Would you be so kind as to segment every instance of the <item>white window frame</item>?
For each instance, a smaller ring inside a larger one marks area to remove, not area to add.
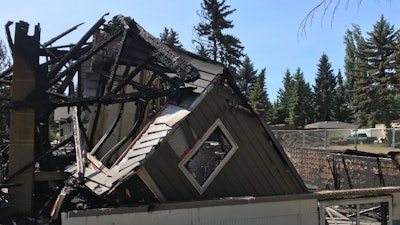
[[[212,182],[225,165],[237,150],[238,146],[220,119],[218,118],[205,133],[201,139],[197,142],[193,148],[178,165],[181,170],[200,194],[203,194],[207,188]],[[188,161],[198,152],[200,148],[203,144],[215,130],[218,126],[222,132],[231,146],[231,148],[224,158],[210,175],[205,182],[201,185],[195,178],[187,169],[185,166]]]

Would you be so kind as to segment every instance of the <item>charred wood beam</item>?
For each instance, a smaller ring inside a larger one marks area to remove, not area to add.
[[[15,101],[1,105],[6,108],[11,108],[15,109],[22,108],[35,108],[47,106],[55,107],[70,106],[84,106],[96,104],[100,103],[103,104],[112,104],[128,102],[136,101],[141,100],[147,100],[154,99],[162,97],[168,97],[175,98],[183,96],[189,94],[193,92],[194,88],[190,87],[174,89],[167,90],[153,89],[139,92],[131,93],[120,95],[108,95],[101,97],[88,97],[72,99],[62,100],[33,100]]]
[[[116,151],[122,147],[130,138],[135,137],[138,133],[140,127],[144,119],[144,114],[146,110],[145,104],[147,106],[147,102],[140,101],[139,100],[138,105],[136,112],[136,117],[137,119],[129,133],[124,137],[106,153],[100,160],[103,164],[108,164],[109,159],[114,155]],[[121,159],[117,159],[118,162]]]
[[[65,78],[63,82],[57,90],[60,93],[64,92],[65,90],[71,82],[73,77],[75,73],[80,67],[82,63],[95,54],[105,46],[117,38],[122,32],[122,30],[110,37],[97,46],[91,49],[91,50],[81,57],[74,63],[73,64],[50,81],[50,87],[60,81],[64,76]]]
[[[71,45],[56,47],[42,47],[40,50],[40,56],[48,57],[52,59],[55,58],[57,58],[57,62],[61,60],[69,51],[69,50],[64,49],[60,49],[64,47],[69,48],[69,49],[74,47],[74,45],[72,43]],[[92,44],[91,42],[87,42],[81,47],[79,51],[74,54],[71,58],[72,60],[76,60],[77,59],[82,55],[90,50],[92,46]]]
[[[45,69],[46,71],[48,66],[49,67],[50,65],[58,63],[63,56],[67,53],[67,51],[61,52],[54,52],[54,50],[47,51],[48,48],[45,49],[47,50],[43,50],[43,48],[40,50],[43,51],[48,52],[45,54],[41,54],[41,56],[51,57],[50,58],[50,60],[48,60],[45,62],[39,65],[42,68],[47,68]],[[91,50],[91,44],[87,44],[89,45],[83,48],[82,48],[80,52],[76,54],[77,55],[72,58],[75,60],[81,56],[81,55],[85,54],[89,51]],[[49,85],[48,87],[50,87]]]
[[[79,51],[79,50],[93,34],[105,21],[104,17],[109,14],[104,14],[88,31],[76,44],[60,61],[55,68],[48,73],[47,76],[48,77],[51,79],[56,76],[56,75],[61,69],[72,57],[75,53]]]
[[[181,81],[170,77],[164,73],[160,73],[162,72],[158,73],[161,78],[165,81],[170,83],[173,86],[178,87],[182,85],[184,83]]]
[[[124,106],[123,102],[122,104],[121,102],[119,105],[118,115],[114,118],[114,120],[112,124],[108,129],[106,133],[103,135],[90,152],[90,154],[94,155],[98,150],[105,142],[110,136],[115,128],[120,119],[121,118]]]
[[[117,54],[115,58],[114,63],[111,70],[111,75],[109,78],[107,87],[107,91],[110,92],[112,88],[114,82],[114,78],[117,70],[119,61],[120,59],[121,53],[123,50],[124,44],[126,40],[128,30],[124,30],[123,34],[119,43],[118,48]]]
[[[72,140],[73,136],[70,136],[60,143],[56,145],[44,153],[34,158],[36,159],[32,161],[24,166],[13,174],[11,174],[5,182],[5,183],[8,182],[14,178],[36,164],[36,162],[40,161],[41,160],[45,157],[50,154],[54,151],[67,144]]]
[[[95,105],[96,109],[94,111],[95,115],[94,116],[93,126],[91,130],[88,131],[89,135],[88,134],[89,138],[90,144],[93,145],[94,136],[98,125],[98,121],[100,117],[100,115],[102,104],[98,103],[96,104]],[[102,76],[100,82],[99,92],[98,96],[103,96],[105,91],[105,84],[104,79]]]
[[[11,74],[12,73],[12,69],[13,69],[11,65],[10,67],[9,67],[0,74],[0,78],[6,77],[6,76]]]
[[[12,81],[0,79],[0,84],[11,85],[12,83]]]
[[[129,80],[128,83],[134,89],[136,89],[140,91],[147,90],[149,90],[149,87],[142,84],[138,82],[131,80]],[[123,77],[117,76],[116,76],[113,78],[119,82],[123,82],[124,81],[124,77],[127,77],[129,73],[131,66],[129,63],[128,65],[126,65],[124,72],[122,76]]]
[[[81,24],[76,25],[60,34],[53,38],[43,44],[44,47],[46,47],[50,45],[61,38],[73,31],[75,30],[84,23],[79,23]]]
[[[95,31],[105,22],[104,17],[109,14],[107,13],[100,18],[89,30],[74,46],[68,53],[66,53],[56,65],[55,68],[48,72],[49,73],[45,76],[50,80],[49,84],[41,86],[36,87],[27,97],[27,99],[32,99],[39,93],[43,92],[55,84],[60,80],[68,73],[72,70],[67,70],[67,72],[64,71],[60,74],[58,74],[61,69],[68,61],[72,59],[75,54],[78,53],[81,48]],[[67,82],[67,87],[69,83],[70,82]]]
[[[200,76],[199,72],[194,66],[190,64],[180,56],[177,54],[169,47],[153,36],[147,32],[135,22],[131,20],[130,29],[130,33],[132,36],[137,35],[141,37],[147,42],[155,49],[152,54],[157,59],[163,64],[168,67],[174,70],[179,78],[186,82],[190,82],[195,80],[199,78]]]
[[[343,154],[341,154],[342,162],[343,166],[345,170],[347,181],[348,179],[349,188],[352,189],[353,189],[353,186],[351,178],[349,171],[349,169],[346,162],[345,158]]]
[[[106,95],[109,95],[116,94],[118,91],[122,89],[125,85],[129,83],[129,81],[133,79],[140,71],[144,69],[149,62],[153,59],[153,57],[149,57],[139,65],[127,76],[123,78],[123,81],[119,82],[117,86]]]
[[[384,187],[386,186],[384,176],[382,169],[381,161],[380,161],[379,157],[376,157],[377,161],[378,170],[378,174],[377,175],[382,186]]]
[[[0,94],[0,101],[9,101],[12,100],[8,97],[2,96]],[[1,136],[1,135],[0,134],[0,136]]]
[[[237,97],[242,105],[247,108],[250,109],[253,115],[257,116],[257,114],[252,108],[249,104],[246,98],[241,92],[234,79],[234,78],[228,69],[224,69],[223,71],[223,75],[226,80],[228,84],[232,89],[234,93]]]
[[[148,81],[146,85],[147,87],[145,88],[150,88],[155,79],[156,79],[157,75],[155,72],[153,72],[150,79]]]
[[[130,52],[128,57],[126,52],[122,53],[124,54],[123,58],[120,59],[119,65],[138,65],[145,59],[152,55],[150,54],[144,54],[139,56],[135,53],[134,52]],[[165,66],[160,63],[150,63],[152,64],[148,64],[146,67],[147,70],[156,71],[164,73],[176,73],[170,68]],[[133,51],[131,50],[129,49],[129,51]]]
[[[8,21],[5,26],[6,34],[8,43],[11,53],[12,54],[14,50],[14,45],[12,41],[11,34],[9,27],[14,23],[10,21]]]

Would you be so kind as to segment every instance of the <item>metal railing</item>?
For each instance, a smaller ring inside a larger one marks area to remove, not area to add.
[[[306,130],[272,130],[275,136],[283,147],[297,147],[306,148],[329,149],[337,150],[350,149],[360,150],[360,148],[372,150],[375,148],[378,149],[384,149],[387,151],[398,149],[400,152],[400,128],[391,128],[387,129],[375,128],[371,128],[367,129],[328,129]]]

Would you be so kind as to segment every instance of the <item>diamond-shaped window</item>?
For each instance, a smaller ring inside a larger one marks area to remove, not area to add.
[[[179,166],[184,173],[199,192],[201,194],[202,194],[232,156],[237,149],[237,144],[236,144],[219,118],[208,130],[200,141],[199,140],[189,154],[180,162]]]

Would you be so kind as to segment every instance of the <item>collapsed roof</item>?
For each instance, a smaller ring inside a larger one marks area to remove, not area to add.
[[[131,18],[117,15],[108,23],[102,18],[74,45],[68,50],[50,46],[59,38],[77,27],[72,28],[39,48],[37,52],[48,60],[40,65],[33,90],[21,99],[14,99],[7,106],[17,110],[23,108],[36,108],[36,114],[47,115],[56,108],[65,106],[70,108],[74,136],[65,137],[58,145],[51,147],[43,140],[48,133],[38,128],[35,152],[40,156],[40,170],[57,170],[61,165],[52,165],[55,151],[68,143],[72,143],[75,149],[73,163],[65,169],[71,175],[61,191],[54,192],[58,197],[51,212],[54,216],[64,207],[65,200],[86,193],[85,200],[90,196],[103,205],[138,204],[147,204],[158,201],[189,201],[241,196],[259,196],[304,193],[307,189],[291,163],[269,129],[252,109],[238,89],[231,73],[221,65],[181,49],[166,45],[143,29]],[[6,71],[0,75],[0,79],[11,80],[18,75]],[[8,178],[12,179],[27,166],[12,171]],[[36,123],[49,120],[48,118],[36,119]],[[86,42],[93,35],[93,43]]]

